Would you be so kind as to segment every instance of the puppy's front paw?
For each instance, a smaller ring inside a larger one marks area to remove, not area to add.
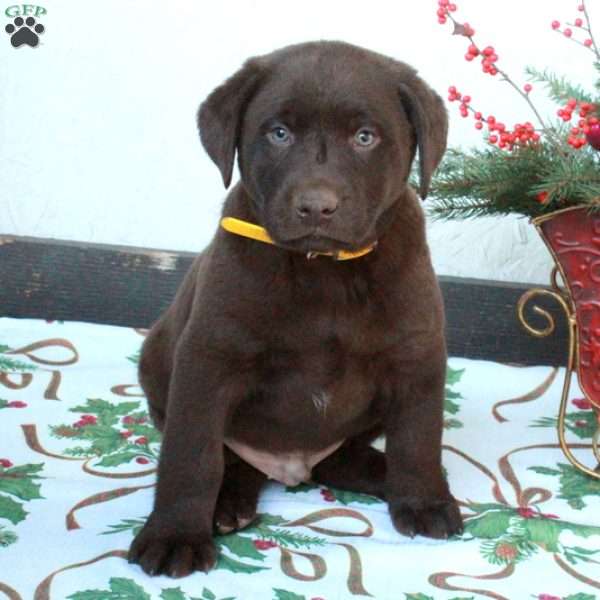
[[[162,574],[172,577],[184,577],[197,570],[208,572],[215,564],[217,557],[217,552],[210,535],[191,532],[182,533],[173,527],[162,523],[159,519],[151,517],[132,542],[128,556],[128,562],[139,564],[148,575],[157,575]]]
[[[414,538],[416,534],[438,539],[445,539],[451,536],[461,534],[463,530],[463,524],[459,509],[455,499],[451,497],[443,499],[427,499],[412,497],[404,497],[391,502],[389,506],[391,518],[395,527],[400,533]]]

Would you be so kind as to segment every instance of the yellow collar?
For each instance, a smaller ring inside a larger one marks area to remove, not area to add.
[[[263,227],[232,217],[224,217],[220,223],[221,227],[227,231],[238,235],[266,243],[275,244],[275,243]],[[309,259],[315,258],[320,255],[333,257],[336,260],[348,260],[360,257],[369,253],[374,249],[377,243],[375,242],[369,246],[353,252],[341,250],[337,252],[308,252],[306,256]]]

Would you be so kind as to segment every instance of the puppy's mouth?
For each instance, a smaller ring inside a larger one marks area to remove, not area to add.
[[[311,252],[321,253],[338,252],[342,250],[351,251],[358,249],[357,244],[332,236],[318,228],[310,233],[297,236],[274,239],[275,243],[284,248],[304,253],[313,253]]]

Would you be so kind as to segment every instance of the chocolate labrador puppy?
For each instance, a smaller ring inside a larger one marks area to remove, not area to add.
[[[424,217],[416,194],[406,181],[418,148],[421,198],[426,196],[430,179],[446,148],[447,117],[442,101],[408,65],[346,43],[316,42],[287,47],[268,55],[252,59],[207,98],[197,114],[202,143],[229,187],[236,151],[242,179],[227,196],[222,215],[264,227],[263,241],[248,237],[245,224],[239,234],[221,228],[190,269],[172,305],[150,331],[142,350],[139,375],[155,424],[164,433],[153,512],[131,546],[128,558],[149,573],[177,577],[212,568],[217,558],[212,533],[242,528],[254,519],[260,489],[269,477],[291,486],[308,480],[386,499],[394,526],[401,534],[445,538],[462,531],[461,515],[441,470],[441,445],[446,362],[443,306],[425,238]],[[370,445],[381,433],[386,435],[385,454]]]

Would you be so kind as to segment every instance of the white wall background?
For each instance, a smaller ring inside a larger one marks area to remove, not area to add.
[[[465,63],[466,39],[450,36],[450,27],[436,24],[436,0],[303,0],[223,0],[216,2],[125,0],[82,1],[46,0],[41,3],[49,13],[39,20],[47,27],[39,47],[12,48],[4,31],[4,10],[12,1],[0,5],[0,233],[199,251],[215,230],[224,193],[219,173],[202,150],[195,128],[195,110],[202,99],[248,57],[291,43],[315,39],[342,39],[414,64],[426,80],[444,96],[451,83],[473,96],[475,104],[485,113],[493,113],[508,124],[532,118],[523,102],[505,84],[482,74],[477,62]],[[458,0],[458,16],[475,27],[479,43],[495,45],[503,67],[523,83],[522,68],[527,64],[550,68],[591,87],[594,74],[586,52],[550,30],[551,19],[572,20],[578,15],[575,0],[503,0]],[[545,283],[550,266],[545,250],[526,220],[506,218],[430,225],[429,236],[435,267],[442,274]],[[451,105],[451,144],[468,146],[483,143],[471,121],[459,118],[456,105]],[[548,111],[555,111],[540,88],[532,96]],[[600,0],[588,0],[593,15],[600,17]]]

